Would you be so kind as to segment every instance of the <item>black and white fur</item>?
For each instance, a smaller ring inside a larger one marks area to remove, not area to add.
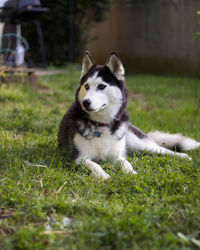
[[[187,154],[172,151],[171,149],[176,149],[182,151],[186,151],[200,147],[200,143],[190,138],[185,137],[180,134],[168,134],[157,131],[146,134],[141,131],[129,123],[128,115],[125,109],[127,104],[127,90],[125,86],[124,72],[124,68],[117,54],[112,52],[104,66],[96,65],[89,52],[85,52],[82,63],[82,68],[80,85],[76,93],[76,99],[68,111],[64,116],[61,122],[58,135],[58,139],[59,147],[62,151],[67,152],[70,157],[78,163],[82,162],[85,166],[91,170],[94,176],[105,180],[110,177],[100,166],[97,161],[107,159],[120,162],[122,167],[122,172],[127,173],[137,174],[133,169],[131,165],[126,159],[126,155],[132,152],[144,150],[153,153],[171,155],[192,160]]]

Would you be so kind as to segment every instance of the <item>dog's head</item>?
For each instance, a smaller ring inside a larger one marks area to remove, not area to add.
[[[104,66],[100,66],[95,63],[92,57],[88,51],[86,51],[83,57],[82,63],[81,80],[80,86],[77,92],[77,99],[81,106],[84,111],[88,114],[91,119],[98,121],[110,121],[115,118],[122,108],[125,108],[127,101],[127,93],[124,82],[124,68],[118,56],[115,52],[112,52],[108,58]]]

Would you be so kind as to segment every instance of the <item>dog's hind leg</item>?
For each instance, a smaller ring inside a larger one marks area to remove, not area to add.
[[[165,155],[170,155],[191,160],[191,159],[187,154],[183,153],[178,153],[164,147],[157,145],[152,139],[147,136],[149,135],[144,135],[142,138],[140,135],[140,137],[136,134],[129,130],[126,135],[126,140],[128,152],[147,151],[153,153],[155,153]]]
[[[83,162],[84,166],[85,166],[91,170],[93,176],[100,179],[106,180],[110,178],[110,177],[101,167],[101,166],[96,163],[95,162],[88,159],[84,160],[82,159],[78,159],[80,160],[76,160],[76,163],[80,163]]]
[[[146,143],[146,147],[145,144],[143,150],[146,151],[151,152],[149,153],[154,153],[164,155],[171,155],[177,157],[183,158],[188,160],[192,160],[192,158],[188,155],[184,153],[181,153],[175,152],[166,148],[162,147],[158,145],[153,142],[150,142],[152,141]]]

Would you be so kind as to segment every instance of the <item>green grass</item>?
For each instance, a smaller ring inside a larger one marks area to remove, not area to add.
[[[40,77],[40,87],[33,89],[18,84],[0,85],[0,249],[106,249],[197,249],[200,242],[200,149],[188,154],[193,158],[192,162],[172,157],[151,155],[147,154],[133,155],[129,160],[139,175],[123,175],[117,165],[105,161],[101,165],[111,176],[109,181],[103,182],[93,178],[88,170],[77,166],[57,150],[57,134],[60,121],[63,115],[74,99],[74,94],[79,83],[80,68],[70,67],[65,74]],[[145,132],[157,129],[172,133],[181,132],[196,139],[200,140],[200,112],[198,104],[200,96],[197,91],[200,87],[200,83],[195,79],[172,77],[140,76],[127,76],[127,83],[129,94],[129,101],[128,110],[131,122]]]

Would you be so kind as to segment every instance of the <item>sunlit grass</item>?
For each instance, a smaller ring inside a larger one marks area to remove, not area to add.
[[[80,68],[72,67],[66,69],[66,73],[57,75],[41,77],[39,87],[34,89],[17,84],[5,85],[0,85],[0,249],[193,249],[198,247],[200,235],[200,149],[189,153],[193,160],[192,162],[167,156],[159,156],[147,154],[133,155],[129,160],[139,175],[123,175],[118,165],[104,162],[100,165],[111,175],[110,181],[104,182],[93,179],[89,171],[83,167],[76,165],[58,151],[57,146],[57,134],[60,121],[63,115],[74,99],[74,95],[79,83]],[[181,132],[196,139],[200,140],[200,111],[195,98],[200,97],[197,92],[200,83],[195,79],[172,77],[140,76],[127,76],[127,86],[129,90],[129,104],[127,109],[132,123],[146,132],[157,129],[172,132]]]

